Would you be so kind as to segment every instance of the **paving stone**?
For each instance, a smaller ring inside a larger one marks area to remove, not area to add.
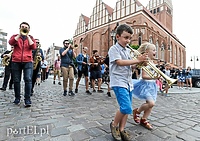
[[[75,132],[76,131],[86,129],[81,125],[73,125],[66,128],[71,132]]]
[[[165,132],[164,132],[160,130],[155,130],[151,133],[159,137],[160,138],[165,139],[170,137],[170,135]]]
[[[177,131],[167,127],[162,127],[158,129],[161,130],[169,134],[174,135],[178,134],[178,132]]]
[[[163,141],[163,139],[156,136],[156,135],[149,133],[145,134],[144,134],[141,136],[136,137],[134,138],[138,141]]]
[[[186,133],[190,135],[195,137],[200,138],[200,132],[192,129],[188,129],[187,131],[186,129]]]
[[[60,128],[56,128],[52,129],[51,133],[50,133],[52,137],[63,135],[68,135],[70,133],[68,129],[65,127],[58,127]]]
[[[191,129],[198,131],[199,133],[200,131],[200,126],[196,126]]]
[[[174,125],[169,125],[168,128],[170,128],[176,131],[181,132],[185,129],[182,128]]]
[[[194,126],[198,124],[197,122],[194,122],[190,120],[182,120],[181,122],[191,126]]]
[[[60,121],[55,123],[54,122],[54,126],[57,128],[60,127],[67,127],[71,126],[71,123],[68,121]]]
[[[82,130],[82,131],[75,132],[71,133],[71,137],[73,141],[82,141],[90,139],[90,136],[87,134]]]
[[[91,128],[87,130],[86,129],[86,133],[91,136],[92,136],[92,137],[103,136],[102,130],[101,130],[98,128]]]
[[[177,135],[177,138],[181,139],[185,141],[197,141],[198,138],[196,138],[188,134],[183,133],[185,134],[181,133]]]
[[[49,140],[51,141],[72,141],[72,137],[71,139],[70,135],[61,135],[63,136],[54,137]]]

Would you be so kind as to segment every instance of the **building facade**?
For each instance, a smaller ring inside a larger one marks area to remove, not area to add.
[[[2,28],[1,30],[0,28],[0,54],[7,50],[7,38],[6,40],[7,33],[3,32]]]
[[[7,38],[6,40],[7,33],[6,33],[2,31],[4,30],[0,29],[0,55],[7,50]],[[2,64],[2,60],[0,57],[0,67]]]
[[[86,45],[89,49],[89,54],[91,55],[93,50],[98,50],[99,54],[103,56],[107,55],[109,49],[114,43],[113,33],[115,33],[117,26],[124,23],[129,24],[132,28],[134,33],[130,44],[139,45],[145,42],[150,42],[156,45],[157,53],[157,58],[176,66],[181,66],[186,67],[186,48],[181,42],[173,33],[173,6],[171,0],[150,0],[146,8],[137,0],[118,0],[114,9],[109,6],[100,0],[96,0],[96,4],[90,17],[88,17],[82,14],[79,18],[79,21],[77,25],[77,29],[75,30],[75,34],[73,39],[74,43],[79,45],[79,49],[77,49],[77,53],[82,52],[82,47]]]
[[[56,60],[58,55],[60,55],[59,52],[60,48],[63,48],[58,46],[57,47],[54,43],[52,46],[48,48],[45,54],[46,54],[46,57],[45,57],[50,67],[52,67],[54,64],[55,60]]]

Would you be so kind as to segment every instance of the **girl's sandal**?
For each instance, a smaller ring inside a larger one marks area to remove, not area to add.
[[[151,124],[145,119],[141,118],[140,122],[140,126],[141,125],[146,128],[150,130],[154,129],[153,128]]]
[[[139,114],[140,114],[137,110],[139,109],[137,108],[133,110],[133,118],[136,123],[140,123],[140,119]]]

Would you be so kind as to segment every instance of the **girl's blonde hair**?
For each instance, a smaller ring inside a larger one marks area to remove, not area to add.
[[[139,48],[137,50],[142,54],[144,54],[146,51],[147,50],[151,47],[155,47],[155,45],[148,42],[144,42],[146,43],[141,44]]]

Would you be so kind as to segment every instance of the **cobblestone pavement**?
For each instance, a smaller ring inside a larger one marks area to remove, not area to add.
[[[8,90],[0,93],[0,140],[5,141],[34,141],[38,140],[43,141],[113,141],[110,131],[109,124],[113,118],[118,106],[113,91],[111,99],[106,96],[106,91],[104,88],[104,93],[93,93],[92,95],[88,95],[85,93],[85,89],[83,85],[79,85],[79,93],[73,97],[62,95],[62,87],[56,83],[56,85],[52,85],[52,78],[50,78],[38,86],[35,87],[35,92],[32,98],[32,107],[28,108],[24,108],[23,103],[23,97],[20,105],[18,106],[12,104],[14,98],[14,94],[13,90]],[[165,97],[161,95],[158,95],[156,105],[153,109],[152,113],[149,118],[154,127],[153,131],[150,131],[139,125],[135,124],[132,118],[132,115],[129,116],[126,127],[134,137],[134,141],[200,141],[200,93],[192,93],[188,94],[182,93],[184,94],[171,94],[170,97]],[[133,109],[141,105],[143,101],[133,99]],[[2,84],[2,78],[0,78],[0,84]]]

